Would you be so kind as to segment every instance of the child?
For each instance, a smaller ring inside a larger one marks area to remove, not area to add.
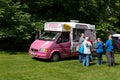
[[[98,59],[97,64],[101,65],[102,63],[102,58],[103,48],[103,44],[101,40],[101,38],[97,38],[97,45],[96,49],[97,57]]]

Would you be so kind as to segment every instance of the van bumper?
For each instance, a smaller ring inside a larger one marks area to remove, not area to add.
[[[48,54],[50,53],[38,52],[29,51],[29,53],[32,57],[37,58],[45,59],[49,59],[50,58]]]

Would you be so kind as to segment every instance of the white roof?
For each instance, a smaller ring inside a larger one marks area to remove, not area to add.
[[[120,34],[114,34],[111,36],[116,37],[120,37]]]
[[[95,25],[88,24],[84,23],[80,23],[70,22],[46,22],[45,25],[44,30],[47,31],[70,31],[72,27],[73,28],[84,29],[95,29]]]

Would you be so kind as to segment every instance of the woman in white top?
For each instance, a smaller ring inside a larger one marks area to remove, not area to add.
[[[83,43],[84,47],[83,60],[83,66],[89,66],[90,59],[89,59],[91,52],[91,46],[92,46],[91,42],[87,41],[89,40],[89,37],[86,37]]]

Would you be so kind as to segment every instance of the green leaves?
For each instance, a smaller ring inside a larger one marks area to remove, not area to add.
[[[24,40],[28,40],[26,41],[33,39],[34,36],[36,31],[40,29],[42,31],[44,27],[44,23],[48,21],[68,21],[72,19],[76,19],[80,21],[80,23],[88,23],[96,25],[96,28],[97,36],[105,37],[103,36],[106,35],[112,30],[119,33],[120,31],[119,27],[120,23],[120,0],[86,0],[88,1],[82,0],[42,0],[43,1],[39,0],[0,0],[0,39],[5,39],[10,37],[16,43],[23,42]]]
[[[14,41],[15,43],[23,40],[23,39],[27,39],[29,38],[30,40],[30,35],[31,35],[29,31],[29,28],[26,28],[30,26],[31,28],[30,24],[31,22],[30,20],[31,16],[30,14],[23,11],[24,8],[27,8],[27,5],[23,4],[23,6],[19,4],[21,3],[18,1],[19,2],[14,2],[6,0],[7,1],[1,1],[0,5],[4,5],[0,8],[0,28],[1,26],[0,33],[0,38],[3,39],[10,38],[14,39]]]

